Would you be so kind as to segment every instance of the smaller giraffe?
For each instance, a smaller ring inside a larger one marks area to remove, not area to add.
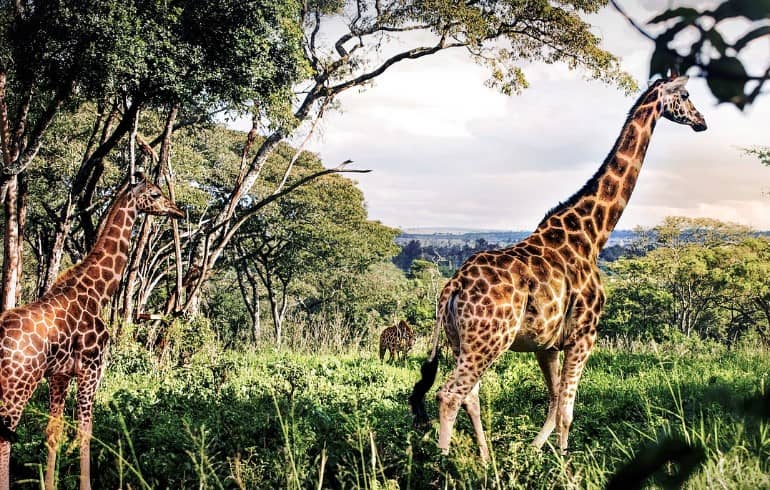
[[[102,224],[99,235],[91,251],[84,260],[61,275],[48,292],[35,302],[3,312],[0,321],[0,490],[8,490],[10,482],[9,466],[11,443],[17,438],[14,430],[18,424],[25,406],[43,377],[48,378],[50,395],[50,416],[46,431],[48,452],[45,482],[45,489],[55,488],[54,475],[56,457],[63,427],[63,412],[67,389],[73,376],[77,381],[78,431],[80,442],[80,490],[90,489],[90,447],[93,398],[101,378],[109,334],[100,315],[119,285],[127,260],[132,229],[138,212],[182,218],[185,214],[154,185],[146,181],[144,174],[136,173],[137,183],[124,185],[118,193]]]
[[[391,326],[383,330],[380,336],[379,356],[380,360],[384,359],[386,351],[390,353],[391,362],[397,355],[402,360],[413,346],[416,339],[416,335],[413,329],[405,321],[401,320],[397,325]]]

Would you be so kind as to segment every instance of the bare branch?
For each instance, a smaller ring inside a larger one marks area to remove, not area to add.
[[[290,161],[280,183],[275,189],[274,194],[280,192],[284,187],[296,161],[306,145],[314,133],[318,123],[323,116],[326,108],[332,101],[334,97],[326,97],[324,100],[318,112],[313,119],[308,133],[300,145],[296,148],[295,152]]]
[[[636,30],[642,35],[653,42],[657,41],[655,37],[646,31],[632,18],[620,7],[616,0],[610,0],[611,3],[616,10],[630,23],[632,27]]]
[[[255,204],[245,213],[236,220],[219,241],[218,252],[229,242],[240,227],[250,218],[259,212],[262,208],[302,186],[323,176],[334,173],[368,173],[372,171],[368,169],[358,170],[351,170],[344,168],[353,161],[347,160],[334,168],[326,169],[308,175],[300,179],[296,182],[277,193],[272,194],[264,199]],[[216,226],[207,233],[207,237],[219,228],[224,226],[227,222]]]

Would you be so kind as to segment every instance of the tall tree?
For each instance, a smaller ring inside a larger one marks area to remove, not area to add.
[[[453,48],[464,49],[473,60],[489,66],[491,73],[488,83],[508,94],[515,93],[528,86],[521,66],[530,62],[562,62],[571,68],[583,69],[592,77],[617,84],[626,90],[634,87],[633,81],[620,70],[616,58],[599,46],[600,39],[591,32],[591,26],[580,18],[582,14],[593,13],[606,4],[605,0],[522,1],[518,0],[479,1],[366,1],[315,0],[302,3],[297,21],[302,29],[302,48],[309,75],[298,85],[294,94],[283,101],[284,112],[254,104],[254,131],[262,131],[265,135],[233,184],[227,199],[228,204],[213,216],[201,236],[187,279],[205,281],[240,226],[244,224],[260,205],[250,194],[261,173],[267,159],[280,142],[303,131],[309,132],[339,94],[351,89],[365,87],[397,63],[420,59]],[[250,138],[245,146],[249,147],[254,143]]]
[[[344,286],[338,282],[362,275],[374,263],[388,259],[397,252],[392,242],[397,231],[367,219],[362,193],[353,182],[338,175],[327,175],[268,205],[256,216],[240,228],[234,246],[238,253],[235,266],[247,283],[254,276],[259,277],[269,304],[276,342],[281,344],[283,332],[282,324],[289,306],[290,296],[311,298],[316,308],[333,299]],[[323,168],[317,159],[308,154],[304,154],[293,166],[294,178],[312,174]],[[282,179],[282,172],[267,172],[263,187]],[[254,304],[258,298],[247,298]]]
[[[105,170],[105,160],[129,132],[144,107],[179,111],[180,119],[174,128],[210,119],[212,112],[226,108],[240,110],[255,102],[269,112],[307,68],[300,45],[301,33],[296,23],[300,7],[293,1],[232,1],[211,3],[198,0],[144,1],[31,1],[0,4],[0,142],[3,154],[1,178],[5,216],[2,309],[14,305],[21,271],[20,249],[26,213],[25,174],[57,115],[63,110],[73,111],[86,101],[97,106],[79,164],[74,174],[60,176],[69,193],[57,208],[49,209],[49,218],[54,224],[41,290],[45,289],[56,275],[73,221],[77,217],[87,250],[95,237],[94,213],[99,211],[97,189]]]

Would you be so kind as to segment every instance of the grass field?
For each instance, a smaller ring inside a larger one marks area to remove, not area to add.
[[[508,353],[483,377],[482,404],[494,460],[486,467],[479,464],[469,419],[460,413],[450,458],[442,458],[435,446],[436,427],[425,434],[412,431],[406,399],[419,373],[424,347],[419,345],[404,364],[382,364],[371,351],[337,354],[304,354],[266,350],[236,353],[207,348],[196,353],[183,364],[156,362],[139,347],[126,343],[114,347],[111,363],[97,399],[92,471],[95,488],[599,488],[646,445],[671,437],[704,449],[705,461],[685,484],[692,488],[770,488],[770,422],[745,400],[765,394],[770,377],[770,357],[767,350],[745,347],[732,350],[696,342],[688,345],[601,347],[592,355],[579,389],[568,459],[549,449],[541,452],[528,447],[545,418],[548,397],[533,355]],[[28,488],[37,488],[45,457],[44,432],[47,389],[43,385],[26,411],[12,455],[12,473]],[[76,488],[78,467],[74,428],[70,426],[61,450],[60,488]],[[649,484],[663,487],[678,466],[671,463]],[[428,397],[429,413],[437,413],[432,390]],[[67,414],[74,417],[74,400],[69,399]],[[440,368],[440,380],[449,372],[445,365]]]

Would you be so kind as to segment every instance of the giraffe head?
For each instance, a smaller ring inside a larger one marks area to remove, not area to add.
[[[136,183],[132,186],[130,191],[137,203],[137,209],[148,214],[160,216],[169,216],[173,218],[185,218],[185,213],[181,210],[168,198],[164,196],[160,188],[147,180],[145,175],[141,172],[135,173]]]
[[[704,131],[707,127],[704,117],[701,114],[695,107],[689,97],[689,93],[684,86],[688,80],[688,76],[672,76],[666,80],[661,84],[662,116],[676,123],[689,125],[697,132]]]

